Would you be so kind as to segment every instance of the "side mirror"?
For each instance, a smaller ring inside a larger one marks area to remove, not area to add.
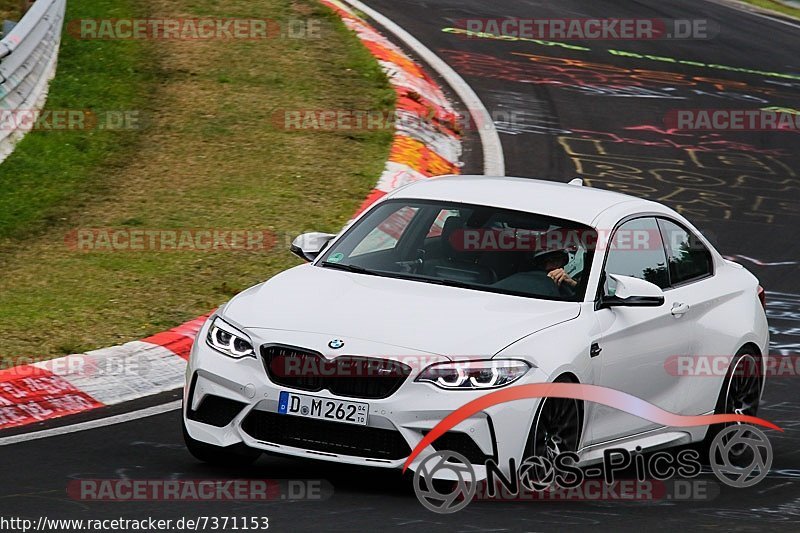
[[[291,244],[290,251],[304,260],[309,262],[314,261],[336,235],[316,232],[299,235]]]
[[[615,283],[616,287],[613,295],[609,295],[606,289],[596,309],[618,307],[655,307],[663,305],[665,301],[664,293],[661,288],[650,282],[632,277],[613,274],[606,274]]]

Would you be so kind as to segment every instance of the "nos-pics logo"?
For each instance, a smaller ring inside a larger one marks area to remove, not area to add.
[[[765,434],[754,426],[735,424],[725,428],[717,434],[710,445],[708,459],[712,470],[720,481],[735,488],[747,488],[758,484],[768,474],[773,458],[772,447]],[[414,489],[417,497],[424,507],[436,513],[449,514],[462,510],[475,498],[479,483],[473,466],[464,456],[456,452],[445,450],[428,455],[419,465],[414,474]],[[509,461],[510,475],[516,478],[512,480],[501,475],[497,477],[493,474],[501,471],[493,460],[486,461],[487,478],[485,483],[493,485],[499,481],[508,495],[519,496],[521,487],[529,491],[540,492],[557,489],[569,490],[577,487],[585,480],[577,468],[569,468],[569,476],[558,475],[560,465],[577,463],[577,455],[566,451],[563,456],[570,456],[568,461],[557,458],[530,457],[524,460],[516,470],[514,460]],[[604,480],[612,485],[614,476],[605,474],[608,465],[603,462]],[[629,461],[625,468],[630,464],[630,453],[620,448],[612,452],[628,455]],[[656,479],[663,480],[668,477],[650,474]],[[694,476],[699,475],[702,469],[696,468],[693,472]],[[485,492],[493,496],[497,490],[493,489]],[[571,480],[568,484],[561,480],[571,476]],[[611,461],[611,468],[620,465]]]
[[[594,385],[556,382],[520,385],[492,392],[471,401],[453,412],[433,427],[414,448],[404,463],[403,471],[407,470],[416,458],[439,437],[470,417],[492,406],[522,399],[555,397],[594,402],[635,415],[665,427],[685,428],[725,424],[712,441],[708,458],[712,469],[722,483],[739,488],[752,486],[760,482],[768,473],[773,457],[771,446],[765,434],[754,426],[761,426],[782,431],[778,426],[764,419],[739,413],[733,414],[682,415],[666,411],[642,399],[620,391]],[[477,489],[475,469],[463,455],[445,450],[424,457],[415,467],[414,486],[416,494],[425,507],[440,513],[452,513],[464,508],[475,496]],[[578,455],[569,450],[553,458],[533,457],[524,459],[519,470],[511,458],[507,471],[514,481],[510,485],[516,489],[521,484],[536,493],[553,488],[576,488],[585,478],[583,471],[577,467]],[[678,475],[688,478],[700,475],[699,453],[689,454],[680,451],[677,458],[685,460],[681,467],[662,474],[652,467],[642,475],[637,461],[637,479],[642,480],[650,478],[662,481]],[[609,450],[605,450],[603,461],[605,483],[613,482],[613,470],[625,468],[619,462],[611,464]],[[502,479],[502,471],[491,458],[486,464],[487,482],[492,473]],[[631,452],[622,448],[614,450],[630,465]],[[656,452],[663,460],[666,452]]]

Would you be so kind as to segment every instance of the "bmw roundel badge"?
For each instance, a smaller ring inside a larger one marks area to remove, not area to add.
[[[338,349],[342,348],[345,344],[343,340],[339,339],[334,339],[329,342],[328,345],[331,349]]]

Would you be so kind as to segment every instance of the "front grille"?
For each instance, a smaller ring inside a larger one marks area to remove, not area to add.
[[[432,447],[438,451],[443,451],[447,450],[456,452],[462,455],[471,463],[477,465],[484,465],[492,456],[484,453],[470,436],[462,432],[448,431],[433,442]]]
[[[411,451],[406,441],[398,431],[392,430],[317,420],[261,411],[253,411],[245,419],[241,428],[252,437],[262,441],[316,451],[376,459],[395,460],[407,457]]]
[[[241,411],[247,405],[244,403],[212,395],[205,396],[196,410],[188,410],[187,417],[191,420],[211,425],[217,427],[223,427],[229,424]]]
[[[295,389],[314,392],[318,392],[326,389],[332,393],[340,396],[367,399],[380,399],[389,397],[398,389],[411,373],[411,367],[400,362],[382,359],[345,355],[329,360],[318,353],[297,348],[277,345],[263,345],[261,349],[263,362],[270,379],[273,383]]]

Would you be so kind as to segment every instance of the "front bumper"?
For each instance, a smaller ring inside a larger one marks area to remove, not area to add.
[[[435,425],[458,408],[487,393],[483,391],[448,391],[427,383],[413,381],[423,367],[447,358],[411,350],[390,353],[386,347],[356,339],[345,339],[347,355],[402,357],[404,361],[413,360],[411,374],[391,396],[381,399],[366,399],[338,396],[326,390],[318,393],[292,389],[271,382],[261,358],[232,359],[210,348],[205,341],[209,320],[197,335],[187,369],[183,417],[187,431],[193,439],[218,446],[227,446],[239,443],[271,453],[351,464],[389,468],[401,468],[410,452]],[[538,399],[514,401],[492,407],[461,422],[450,431],[458,433],[443,437],[433,445],[446,449],[447,442],[466,444],[471,452],[467,457],[475,463],[478,478],[484,475],[483,462],[491,457],[503,468],[511,458],[520,461]],[[343,424],[276,414],[281,391],[291,391],[306,395],[360,402],[369,404],[368,427]],[[330,336],[288,330],[246,330],[255,345],[276,344],[306,347],[332,359],[332,350],[325,348]],[[223,415],[211,420],[195,415],[209,396],[225,406]],[[540,369],[532,368],[517,384],[547,381]],[[436,449],[429,446],[409,466],[413,470]],[[287,434],[301,429],[303,436]]]

